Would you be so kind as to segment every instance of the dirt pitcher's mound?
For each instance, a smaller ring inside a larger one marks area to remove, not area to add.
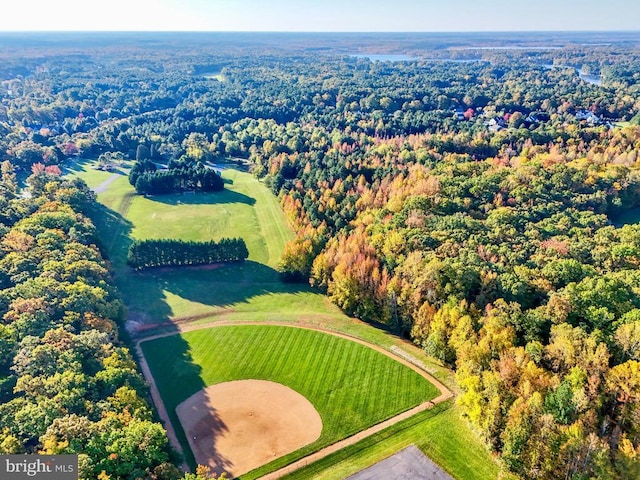
[[[177,406],[176,411],[198,464],[209,465],[217,474],[226,471],[234,477],[238,476],[277,458],[292,452],[318,439],[322,429],[322,421],[317,411],[307,399],[290,388],[274,382],[258,380],[243,380],[214,385],[200,391]]]

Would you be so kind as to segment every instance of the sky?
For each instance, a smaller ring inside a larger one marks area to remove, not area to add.
[[[640,1],[636,0],[328,0],[31,0],[25,1],[13,0],[0,4],[0,31],[205,31],[256,31],[359,32],[405,31],[416,32],[503,31],[541,31],[640,30]]]

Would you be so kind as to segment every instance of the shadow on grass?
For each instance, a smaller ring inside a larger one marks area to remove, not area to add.
[[[261,263],[250,261],[203,267],[184,267],[153,269],[137,272],[127,266],[126,261],[128,250],[132,242],[131,233],[133,225],[125,217],[132,198],[124,197],[117,212],[99,204],[91,215],[98,232],[99,245],[105,257],[113,266],[115,283],[127,307],[127,329],[131,334],[141,333],[154,325],[162,324],[171,330],[178,330],[170,325],[171,319],[181,315],[179,312],[174,312],[167,296],[174,295],[180,299],[200,304],[194,316],[213,314],[216,308],[228,308],[240,303],[246,303],[255,297],[285,293],[295,294],[309,291],[310,287],[303,284],[290,284],[282,282],[278,271]]]
[[[124,217],[122,213],[110,209],[98,203],[90,215],[98,233],[97,238],[97,243],[104,257],[110,261],[115,268],[119,267],[122,262],[126,262],[126,256],[130,245],[132,241],[130,237],[133,225],[129,220]],[[128,205],[123,201],[122,209],[128,210]]]
[[[95,158],[88,158],[76,157],[64,161],[60,166],[63,174],[74,173],[82,172],[87,170],[87,168],[93,168],[92,164],[95,162]]]
[[[125,217],[132,200],[130,196],[125,196],[118,208],[120,213],[98,203],[91,214],[91,218],[97,230],[97,243],[104,258],[108,260],[112,268],[114,281],[121,297],[127,306],[127,323],[125,327],[131,330],[131,321],[137,324],[154,323],[167,319],[171,316],[171,309],[168,305],[161,285],[154,282],[138,278],[126,264],[128,250],[132,242],[131,233],[133,226],[131,222]],[[153,307],[148,311],[140,306],[140,299],[146,299],[142,306],[148,304]]]
[[[223,191],[211,193],[200,193],[202,192],[177,194],[161,195],[152,196],[148,197],[150,200],[170,205],[175,205],[182,204],[189,205],[210,204],[208,205],[223,204],[240,203],[253,206],[257,201],[253,198],[248,196],[225,188]]]
[[[97,164],[95,158],[78,158],[66,159],[60,166],[63,175],[73,174],[77,174],[82,172],[86,172],[90,170],[101,171],[111,174],[127,175],[129,170],[121,165],[117,167],[115,166],[107,170],[103,170],[96,168]]]
[[[253,297],[282,293],[290,293],[294,294],[309,291],[310,287],[302,284],[286,284],[282,282],[277,271],[265,265],[251,261],[224,264],[212,269],[181,267],[129,273],[130,287],[136,291],[136,296],[129,305],[135,306],[136,310],[142,310],[152,313],[153,319],[159,322],[167,322],[172,313],[168,308],[161,308],[160,302],[166,299],[165,291],[184,299],[211,307],[227,308],[242,302],[249,302]]]
[[[198,436],[198,432],[189,431],[185,432],[176,411],[176,407],[185,400],[204,389],[206,385],[202,379],[202,368],[193,361],[189,344],[179,335],[162,338],[147,342],[142,342],[140,346],[146,359],[154,380],[164,404],[165,409],[184,452],[184,460],[193,468],[197,465],[187,438],[187,434]],[[227,427],[216,417],[215,412],[190,412],[189,414],[202,416],[211,421],[211,425],[215,427],[216,432],[210,432],[214,435],[218,435],[224,432]],[[226,466],[225,459],[218,455],[221,464]],[[174,388],[176,382],[180,385],[179,389]],[[214,447],[213,455],[217,454]]]

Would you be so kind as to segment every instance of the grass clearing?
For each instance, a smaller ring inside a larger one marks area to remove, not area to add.
[[[214,193],[180,194],[151,197],[136,195],[126,176],[118,177],[105,191],[98,194],[98,199],[107,208],[94,219],[107,252],[116,272],[115,279],[129,310],[137,321],[144,323],[164,322],[171,319],[214,314],[222,309],[259,310],[273,310],[274,299],[279,307],[287,305],[287,301],[275,299],[279,294],[315,296],[307,286],[282,284],[275,269],[286,243],[292,236],[276,198],[267,188],[250,174],[232,169],[224,169],[223,174],[226,183],[224,192]],[[169,238],[200,241],[217,240],[223,237],[242,237],[247,244],[250,261],[240,264],[229,264],[214,270],[181,269],[161,273],[153,271],[131,272],[126,265],[126,253],[132,239]],[[79,171],[78,176],[94,175],[94,171]],[[305,302],[295,302],[289,310],[301,306]]]
[[[319,440],[299,451],[274,462],[262,472],[273,469],[413,407],[438,395],[438,390],[429,382],[412,370],[384,355],[358,343],[316,331],[279,326],[221,326],[158,339],[142,343],[144,353],[175,426],[179,425],[175,411],[176,405],[207,386],[228,381],[248,379],[269,380],[288,386],[308,399],[318,411],[323,421],[323,431]],[[188,449],[183,433],[177,427],[184,449]]]
[[[377,328],[346,316],[324,296],[304,285],[282,284],[275,269],[286,242],[292,235],[277,200],[265,186],[249,174],[227,168],[223,174],[229,195],[226,202],[218,202],[208,208],[204,202],[206,195],[182,195],[168,201],[153,200],[138,196],[130,185],[125,171],[97,196],[103,208],[93,217],[105,253],[114,267],[116,283],[130,312],[138,320],[154,324],[177,318],[194,317],[189,321],[195,324],[216,321],[275,321],[309,325],[348,334],[391,350],[397,349],[423,363],[426,370],[455,391],[456,386],[451,373],[426,357],[423,351],[393,335],[384,328]],[[318,468],[309,478],[345,478],[341,472],[355,472],[391,454],[410,443],[416,444],[446,470],[458,479],[496,478],[496,466],[478,439],[474,437],[455,408],[443,416],[452,419],[445,422],[437,419],[444,417],[421,414],[415,420],[415,428],[407,428],[399,432],[383,437],[376,436],[375,449],[358,451],[347,450],[349,467],[342,461],[319,464],[327,467]],[[168,232],[180,239],[198,239],[214,226],[226,236],[258,235],[253,243],[247,242],[252,260],[241,264],[230,264],[214,270],[195,270],[185,269],[136,273],[126,267],[126,253],[132,238],[157,238],[159,232],[166,236]],[[82,178],[94,189],[113,174],[92,169],[90,160],[81,160],[67,168],[67,172]],[[193,368],[190,374],[194,382],[204,384],[197,366],[192,362],[186,363],[178,357],[186,369]],[[443,442],[454,442],[452,447],[432,447],[423,444],[426,432],[434,432],[433,446]],[[218,219],[216,224],[208,223],[210,215],[226,216],[227,220]],[[223,358],[231,365],[237,360],[234,351]],[[249,222],[245,227],[236,220],[240,214]],[[464,460],[467,450],[478,462]],[[460,466],[464,462],[475,466],[471,471]],[[157,218],[145,210],[146,206],[154,209]],[[166,381],[164,375],[156,374],[157,382]],[[250,229],[248,224],[260,226],[257,232]],[[168,358],[160,349],[156,354]],[[180,342],[182,337],[176,335],[175,341]],[[169,325],[167,331],[176,331]],[[286,456],[281,462],[288,463]]]
[[[76,176],[84,180],[90,188],[95,188],[114,174],[119,175],[126,175],[127,172],[122,168],[111,171],[100,170],[96,168],[96,159],[83,158],[79,158],[75,158],[71,163],[62,164],[62,168],[63,174]],[[125,161],[122,165],[126,165]]]
[[[391,456],[407,446],[414,444],[423,452],[455,478],[470,480],[484,480],[494,478],[512,479],[505,474],[462,419],[458,410],[451,400],[416,415],[355,444],[326,457],[283,478],[290,480],[312,479],[317,480],[341,480]]]
[[[276,199],[260,182],[249,174],[235,170],[228,169],[223,172],[223,176],[227,183],[224,191],[213,193],[176,194],[147,197],[135,194],[126,177],[117,180],[109,190],[98,195],[100,202],[112,209],[124,214],[132,226],[131,236],[136,239],[170,238],[195,241],[218,240],[224,237],[242,237],[247,244],[250,254],[249,259],[272,267],[276,266],[285,244],[292,236]],[[126,194],[132,194],[131,206],[123,213],[119,207],[118,200]]]

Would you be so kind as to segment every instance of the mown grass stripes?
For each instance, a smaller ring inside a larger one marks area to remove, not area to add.
[[[174,425],[179,426],[174,407],[207,385],[242,379],[264,379],[284,384],[306,397],[317,409],[323,420],[323,430],[320,439],[312,445],[287,457],[296,458],[350,435],[437,396],[438,390],[421,376],[398,362],[361,344],[320,332],[283,326],[259,325],[253,326],[226,326],[196,331],[144,342],[142,347]],[[184,433],[177,428],[186,448]]]

